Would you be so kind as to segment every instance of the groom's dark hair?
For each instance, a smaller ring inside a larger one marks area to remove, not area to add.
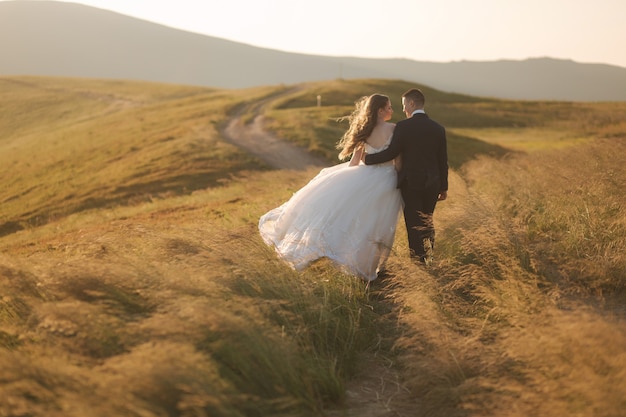
[[[402,96],[404,98],[412,101],[416,106],[420,107],[424,107],[425,103],[425,99],[424,95],[420,89],[414,88],[405,92]]]

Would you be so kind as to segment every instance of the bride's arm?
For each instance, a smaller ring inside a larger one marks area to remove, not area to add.
[[[363,158],[363,148],[362,146],[358,146],[358,147],[353,153],[352,157],[350,161],[349,166],[355,166],[359,164],[359,163]]]
[[[395,158],[394,159],[394,163],[396,171],[398,172],[401,170],[402,164],[402,159],[401,155],[399,155]]]

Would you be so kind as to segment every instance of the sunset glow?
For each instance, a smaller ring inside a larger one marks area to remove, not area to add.
[[[626,13],[626,2],[619,0],[600,0],[593,2],[578,0],[530,0],[523,2],[492,0],[463,1],[459,0],[424,1],[420,0],[344,0],[319,0],[312,2],[285,0],[240,0],[236,1],[194,0],[86,0],[77,2],[181,29],[267,48],[317,55],[350,56],[374,58],[405,58],[414,60],[444,62],[464,60],[481,61],[543,57],[566,59],[587,63],[605,63],[626,67],[626,50],[623,46],[626,33],[623,17]]]

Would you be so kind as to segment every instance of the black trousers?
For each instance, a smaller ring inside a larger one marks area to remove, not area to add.
[[[403,186],[400,189],[404,202],[404,218],[408,236],[408,240],[411,258],[416,258],[423,261],[426,254],[425,239],[429,243],[431,247],[434,247],[435,232],[433,220],[433,215],[440,191],[438,185],[419,190],[413,189]]]

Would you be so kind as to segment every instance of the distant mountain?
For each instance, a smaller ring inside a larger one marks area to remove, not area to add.
[[[223,88],[244,88],[262,85],[292,84],[309,81],[362,78],[400,79],[430,86],[445,91],[481,96],[514,99],[592,101],[626,101],[626,68],[602,64],[587,64],[547,58],[540,58],[518,61],[471,62],[467,61],[444,63],[422,62],[405,59],[379,59],[319,56],[283,52],[187,32],[96,8],[70,3],[39,1],[2,1],[0,5],[0,75],[38,75],[142,80]]]

